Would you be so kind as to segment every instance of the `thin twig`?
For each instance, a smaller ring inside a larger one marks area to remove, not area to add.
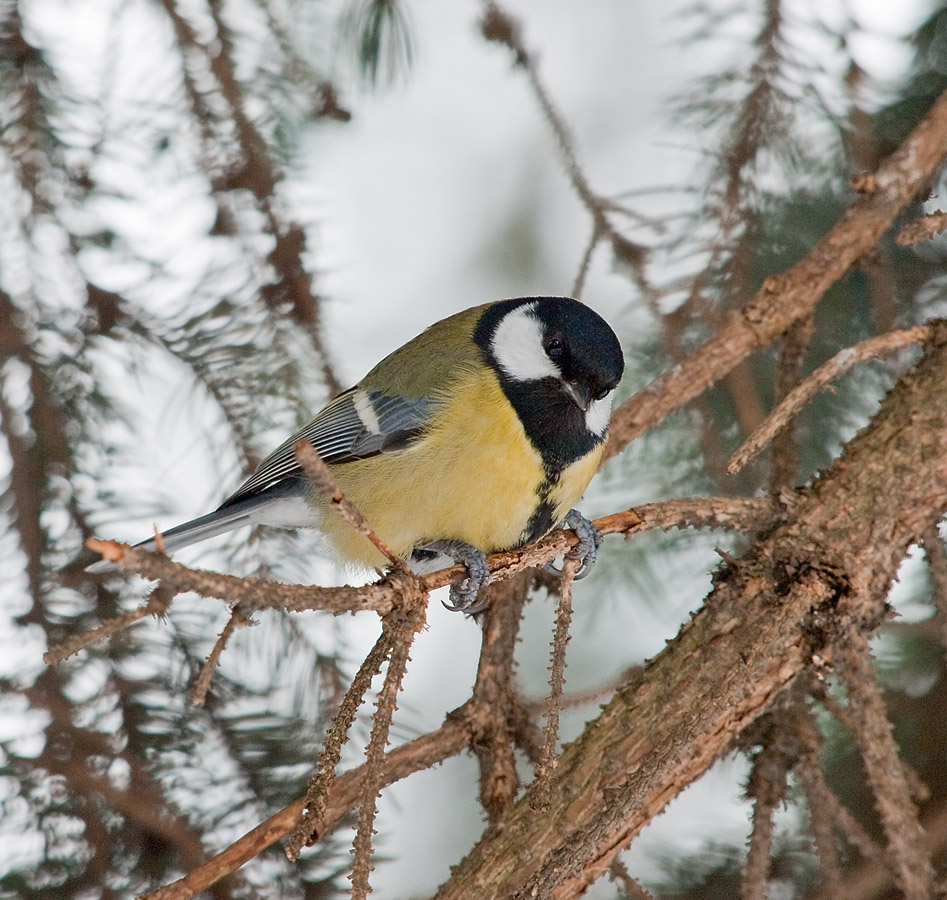
[[[150,579],[163,581],[174,594],[192,591],[203,597],[221,599],[245,609],[248,613],[258,609],[275,608],[293,611],[321,609],[337,615],[371,609],[383,616],[392,610],[400,588],[391,578],[363,586],[318,587],[303,585],[289,585],[252,576],[234,576],[206,570],[187,567],[159,554],[114,541],[104,541],[92,538],[85,545],[124,571],[138,574]]]
[[[818,788],[813,795],[815,802],[821,804],[827,817],[831,819],[850,845],[856,849],[864,858],[885,866],[884,850],[872,837],[856,816],[846,807],[825,781],[821,769],[813,768],[812,773],[818,775],[824,790]]]
[[[795,324],[788,330],[780,348],[776,371],[774,396],[777,404],[783,401],[801,381],[803,363],[814,329],[814,320],[810,317]],[[794,482],[798,463],[795,437],[791,429],[785,429],[779,437],[774,439],[769,478],[769,490],[776,491],[783,487],[790,487]]]
[[[545,705],[545,725],[543,746],[536,777],[546,789],[556,765],[556,752],[559,736],[559,724],[564,682],[564,670],[566,666],[566,648],[571,637],[570,628],[572,617],[572,590],[575,576],[580,564],[579,559],[567,557],[564,562],[559,591],[559,602],[556,617],[556,628],[551,646],[550,689]],[[538,807],[543,808],[548,804],[547,790],[538,790],[535,802]]]
[[[654,900],[652,894],[645,888],[631,875],[626,866],[620,859],[616,858],[609,867],[609,877],[611,881],[619,886],[624,895],[620,900]]]
[[[204,705],[214,672],[219,662],[220,657],[231,637],[239,627],[245,626],[249,620],[240,609],[234,609],[225,627],[221,633],[196,680],[191,701],[194,706],[200,707]]]
[[[599,241],[607,236],[617,260],[629,266],[638,287],[646,297],[652,298],[655,292],[645,276],[644,267],[648,249],[622,236],[606,214],[619,208],[613,202],[595,193],[579,163],[575,137],[540,78],[536,62],[524,43],[520,22],[493,1],[484,2],[481,32],[487,40],[501,43],[513,52],[516,65],[523,70],[543,114],[557,142],[565,171],[576,193],[593,220],[593,236],[585,255],[582,267],[587,267],[588,260]],[[575,281],[580,290],[585,278],[581,267]]]
[[[597,222],[602,219],[602,201],[593,191],[578,161],[575,136],[558,110],[540,79],[534,62],[523,41],[520,22],[494,2],[485,2],[481,30],[486,39],[503,44],[513,51],[516,64],[524,70],[542,111],[557,141],[567,174],[578,196]]]
[[[906,900],[928,900],[932,895],[934,873],[908,780],[900,760],[897,746],[893,738],[881,690],[872,661],[867,636],[853,628],[845,645],[840,650],[854,728],[853,736],[858,743],[887,841],[887,861]]]
[[[753,760],[747,791],[748,796],[753,798],[752,828],[746,860],[740,887],[742,900],[764,900],[771,863],[771,854],[774,829],[774,814],[785,795],[788,769],[790,762],[782,746],[783,738],[781,723],[774,723],[762,747]]]
[[[813,713],[804,700],[794,703],[792,724],[799,751],[795,770],[801,783],[808,807],[811,829],[820,863],[820,872],[822,883],[827,890],[835,889],[841,882],[842,874],[835,831],[839,824],[832,812],[832,798],[838,803],[827,783],[822,770],[823,739]]]
[[[343,747],[367,691],[391,650],[391,636],[384,628],[375,644],[363,661],[343,699],[326,736],[315,774],[310,779],[298,825],[290,837],[286,850],[287,857],[291,860],[296,860],[303,847],[309,844],[323,832],[324,819],[331,792],[336,779],[336,771]]]
[[[757,455],[802,408],[808,400],[835,379],[863,361],[893,352],[907,346],[927,341],[931,334],[931,325],[921,325],[902,331],[892,332],[872,338],[840,352],[816,370],[803,382],[791,391],[788,395],[733,455],[727,467],[729,474],[735,474]]]
[[[371,891],[369,879],[372,868],[373,825],[377,811],[376,799],[385,780],[385,748],[388,742],[393,715],[397,705],[397,696],[402,687],[413,639],[425,624],[424,596],[418,593],[406,611],[398,611],[385,624],[391,635],[392,643],[384,685],[378,695],[370,739],[366,752],[366,770],[359,799],[359,812],[355,838],[353,844],[354,857],[351,875],[353,900],[364,900]]]
[[[594,252],[601,240],[601,231],[597,222],[593,226],[591,235],[584,252],[573,284],[571,296],[577,299],[581,299],[586,279]]]
[[[146,617],[153,615],[160,619],[164,617],[175,594],[159,583],[144,605],[107,620],[100,625],[90,630],[68,638],[60,644],[50,647],[43,655],[44,662],[49,665],[57,665],[89,646],[108,639]]]

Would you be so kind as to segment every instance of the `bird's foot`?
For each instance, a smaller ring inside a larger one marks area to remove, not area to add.
[[[576,581],[588,575],[596,560],[598,551],[603,539],[603,535],[596,526],[576,509],[571,509],[559,527],[572,529],[580,541],[575,550],[565,555],[567,559],[580,559],[580,565],[574,577]],[[550,561],[543,568],[548,572],[559,577],[563,574],[563,570]]]
[[[479,592],[490,582],[490,573],[484,553],[471,545],[461,541],[436,541],[418,548],[421,552],[431,552],[451,558],[454,562],[464,565],[468,571],[467,577],[458,584],[451,584],[448,602],[442,601],[446,609],[471,615],[479,612],[487,607],[487,599],[478,600]]]

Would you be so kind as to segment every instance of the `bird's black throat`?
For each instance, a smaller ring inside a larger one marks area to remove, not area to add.
[[[604,436],[596,434],[588,429],[585,414],[562,390],[558,379],[550,378],[537,381],[519,382],[500,376],[501,387],[517,413],[531,444],[541,456],[547,477],[552,482],[557,481],[562,470],[588,454],[604,440]]]

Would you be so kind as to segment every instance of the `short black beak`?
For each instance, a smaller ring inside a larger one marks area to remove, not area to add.
[[[561,386],[562,390],[570,399],[574,403],[584,412],[588,411],[591,400],[589,385],[579,382],[568,382],[562,381]]]

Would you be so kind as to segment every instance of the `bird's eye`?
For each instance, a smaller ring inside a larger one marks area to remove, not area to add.
[[[593,395],[593,399],[597,401],[605,398],[610,392],[610,388],[602,388],[597,392]]]
[[[553,338],[546,343],[545,347],[545,351],[550,359],[557,360],[562,357],[564,350],[563,342],[557,338]]]

